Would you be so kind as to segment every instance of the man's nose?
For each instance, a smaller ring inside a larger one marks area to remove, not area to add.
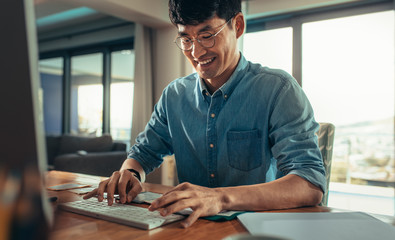
[[[206,53],[206,49],[197,41],[195,41],[197,40],[193,41],[193,43],[191,51],[192,56],[196,59],[198,59]]]

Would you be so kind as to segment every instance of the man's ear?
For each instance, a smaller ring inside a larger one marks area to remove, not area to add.
[[[242,14],[241,12],[239,13],[234,17],[235,21],[235,25],[236,37],[239,38],[244,32],[245,28],[245,24],[243,12]]]

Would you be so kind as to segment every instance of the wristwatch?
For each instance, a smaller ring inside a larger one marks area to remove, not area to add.
[[[126,169],[129,171],[132,173],[133,173],[133,174],[141,183],[141,178],[140,174],[137,170],[131,169]]]

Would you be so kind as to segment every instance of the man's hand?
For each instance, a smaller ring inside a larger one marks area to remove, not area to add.
[[[131,202],[142,190],[142,185],[140,181],[136,178],[134,174],[126,169],[121,170],[113,172],[112,176],[109,178],[100,182],[98,187],[92,191],[86,194],[83,198],[88,199],[92,197],[97,195],[99,202],[103,201],[104,198],[103,193],[107,191],[107,197],[108,205],[112,205],[114,201],[114,194],[118,193],[120,198],[121,203]]]
[[[182,222],[183,227],[187,228],[195,222],[199,217],[215,215],[216,214],[223,210],[223,194],[222,190],[209,188],[199,186],[188,183],[182,183],[153,202],[148,209],[151,211],[159,210],[161,215],[164,216],[180,211],[186,208],[190,208],[194,211],[190,215],[186,220]]]

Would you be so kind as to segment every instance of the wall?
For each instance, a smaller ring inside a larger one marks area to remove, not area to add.
[[[155,104],[159,99],[164,88],[171,82],[177,78],[190,74],[192,72],[192,68],[190,64],[186,59],[182,53],[174,43],[174,39],[177,33],[177,29],[173,26],[154,30],[153,51],[153,103]],[[147,182],[158,183],[163,183],[162,179],[167,179],[167,174],[174,171],[174,166],[170,166],[175,162],[165,158],[161,167],[147,176]]]
[[[44,108],[43,112],[44,116],[45,131],[47,135],[55,134],[53,135],[60,134],[62,130],[62,125],[61,127],[62,119],[61,120],[62,112],[62,77],[58,75],[52,74],[41,73],[40,75],[41,83],[41,87],[45,93],[43,97]],[[50,104],[44,104],[46,103],[52,103]]]
[[[154,34],[154,63],[153,61],[154,69],[154,77],[153,75],[154,83],[153,90],[154,100],[153,98],[155,104],[158,101],[161,95],[163,90],[169,83],[177,78],[190,74],[192,72],[192,68],[190,64],[186,59],[182,53],[178,48],[173,42],[177,33],[177,29],[173,26],[165,28],[157,29]]]

